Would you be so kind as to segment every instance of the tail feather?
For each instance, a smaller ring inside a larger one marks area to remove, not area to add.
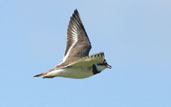
[[[43,79],[48,78],[54,78],[56,76],[44,76]]]
[[[33,76],[36,77],[41,77],[46,75],[48,73],[46,72]]]

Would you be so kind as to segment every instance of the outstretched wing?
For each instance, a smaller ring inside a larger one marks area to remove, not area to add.
[[[88,37],[84,27],[81,21],[79,14],[77,10],[75,10],[71,18],[70,19],[70,20],[67,31],[67,43],[65,52],[63,60],[64,63],[66,60],[70,60],[71,58],[75,59],[72,57],[77,57],[82,58],[80,57],[88,56],[89,52],[91,48],[91,44]]]
[[[64,67],[64,68],[69,67],[78,67],[76,68],[81,67],[86,67],[84,66],[89,67],[91,67],[95,64],[99,64],[104,62],[104,53],[98,53],[100,54],[91,55],[93,56],[88,56],[84,57],[79,60],[72,63]]]

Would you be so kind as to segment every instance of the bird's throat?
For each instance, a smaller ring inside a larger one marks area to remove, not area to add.
[[[100,70],[99,72],[94,64],[93,65],[92,71],[94,75],[98,73],[100,73]]]

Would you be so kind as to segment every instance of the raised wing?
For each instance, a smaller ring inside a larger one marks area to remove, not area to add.
[[[98,53],[100,54],[91,55],[93,56],[88,56],[84,57],[79,60],[72,63],[64,67],[64,68],[67,67],[78,67],[76,68],[81,67],[86,67],[84,66],[89,67],[91,67],[95,64],[99,64],[104,62],[104,53]]]
[[[67,60],[71,60],[71,58],[75,59],[72,57],[77,57],[82,58],[80,57],[88,56],[89,52],[91,48],[91,44],[88,37],[84,27],[81,21],[79,14],[77,10],[75,10],[71,18],[70,19],[70,20],[67,31],[67,43],[65,52],[63,60],[64,63]]]

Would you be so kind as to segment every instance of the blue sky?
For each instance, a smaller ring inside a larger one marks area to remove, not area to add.
[[[1,75],[0,82],[0,106],[3,107],[171,107],[171,25],[171,0],[87,0],[83,1],[77,0],[65,0],[61,1],[57,0],[0,0],[0,47],[1,51],[0,56]],[[90,54],[101,52],[105,52],[105,56],[108,62],[114,68],[104,70],[102,73],[86,79],[71,79],[61,78],[49,79],[33,78],[32,76],[36,74],[50,70],[62,61],[66,43],[66,31],[70,16],[71,16],[76,7],[80,13],[82,20],[88,34],[93,47]]]

